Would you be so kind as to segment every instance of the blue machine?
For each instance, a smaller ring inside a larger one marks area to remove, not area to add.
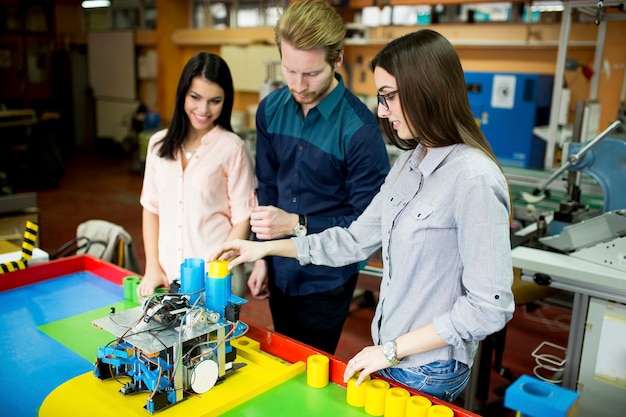
[[[535,126],[548,125],[549,121],[552,91],[554,79],[552,75],[516,73],[464,72],[470,105],[483,133],[489,142],[496,156],[502,165],[525,168],[543,169],[546,143],[532,133]]]

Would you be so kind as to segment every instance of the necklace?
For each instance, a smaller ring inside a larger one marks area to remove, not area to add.
[[[197,148],[193,151],[187,151],[184,145],[185,144],[181,144],[181,147],[184,153],[185,157],[187,160],[191,159],[194,154],[196,153],[197,149]]]

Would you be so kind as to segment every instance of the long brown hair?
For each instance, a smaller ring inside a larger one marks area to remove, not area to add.
[[[480,149],[497,163],[497,159],[475,120],[469,104],[467,89],[462,66],[456,51],[447,39],[437,32],[426,28],[395,39],[385,46],[370,62],[371,72],[378,66],[396,78],[399,98],[404,116],[412,130],[413,140],[401,140],[386,121],[381,122],[382,128],[391,142],[400,149],[413,149],[420,143],[429,147],[440,147],[461,143]]]

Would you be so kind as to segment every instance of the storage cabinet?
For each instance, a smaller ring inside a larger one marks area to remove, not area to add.
[[[53,49],[54,27],[54,11],[51,2],[39,1],[26,2],[6,1],[0,4],[0,60],[0,104],[12,109],[33,108],[44,108],[53,100]]]
[[[539,74],[476,72],[466,72],[465,76],[470,104],[483,133],[501,164],[513,167],[543,169],[546,143],[532,134],[535,126],[548,124],[554,76]]]

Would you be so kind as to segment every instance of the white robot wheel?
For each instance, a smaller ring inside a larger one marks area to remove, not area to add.
[[[206,359],[196,364],[190,374],[190,387],[195,393],[202,394],[210,390],[214,386],[217,381],[219,372],[218,364],[214,361],[210,359]]]

